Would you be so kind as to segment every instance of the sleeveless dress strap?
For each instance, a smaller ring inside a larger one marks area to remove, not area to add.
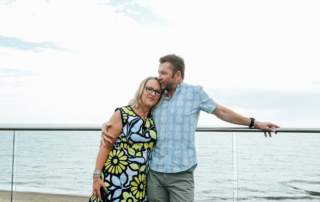
[[[128,115],[131,111],[132,113],[132,108],[129,106],[123,106],[125,107],[120,107],[115,109],[115,111],[120,110],[122,122],[122,124],[124,127],[127,123],[128,119]]]

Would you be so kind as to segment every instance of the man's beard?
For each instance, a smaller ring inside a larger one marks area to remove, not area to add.
[[[164,90],[169,91],[173,91],[175,87],[175,86],[174,82],[170,83],[166,83],[164,87]]]

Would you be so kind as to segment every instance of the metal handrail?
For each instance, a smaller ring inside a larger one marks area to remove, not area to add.
[[[101,129],[101,125],[103,124],[0,124],[0,130],[8,130],[13,131],[11,130],[24,131],[100,131]],[[251,129],[247,127],[197,127],[196,130],[198,132],[263,132],[263,130],[257,129]],[[276,133],[320,133],[320,128],[275,128]]]
[[[101,124],[0,124],[0,131],[14,131],[13,138],[13,144],[12,167],[11,192],[11,202],[13,202],[13,179],[14,175],[15,141],[16,132],[19,131],[101,131]],[[233,162],[237,162],[235,163],[238,164],[237,159],[237,145],[236,140],[237,136],[237,132],[263,132],[263,130],[257,129],[251,129],[247,127],[197,127],[196,130],[198,132],[232,132],[232,136],[233,140],[232,145],[232,152]],[[275,128],[276,133],[320,133],[320,128]],[[234,180],[233,178],[234,184],[234,201],[238,201],[238,171],[236,166],[233,172]]]

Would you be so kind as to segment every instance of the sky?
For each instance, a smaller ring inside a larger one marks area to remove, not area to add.
[[[196,1],[176,0],[139,0],[135,1],[115,0],[27,0],[0,0],[0,123],[102,123],[108,121],[116,108],[126,105],[133,96],[140,82],[148,76],[157,76],[160,57],[169,54],[175,54],[184,58],[186,66],[185,83],[202,86],[209,95],[219,104],[229,108],[246,117],[253,117],[260,121],[268,121],[284,127],[320,127],[320,79],[319,75],[320,59],[320,1],[290,0],[271,0],[267,1],[253,0],[238,1],[228,0],[221,1],[203,0]],[[226,126],[236,126],[219,121],[215,116],[201,113],[199,125]]]

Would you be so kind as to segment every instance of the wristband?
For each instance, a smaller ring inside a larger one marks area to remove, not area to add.
[[[254,118],[250,118],[251,120],[249,127],[250,128],[252,128],[254,124],[255,119]]]

